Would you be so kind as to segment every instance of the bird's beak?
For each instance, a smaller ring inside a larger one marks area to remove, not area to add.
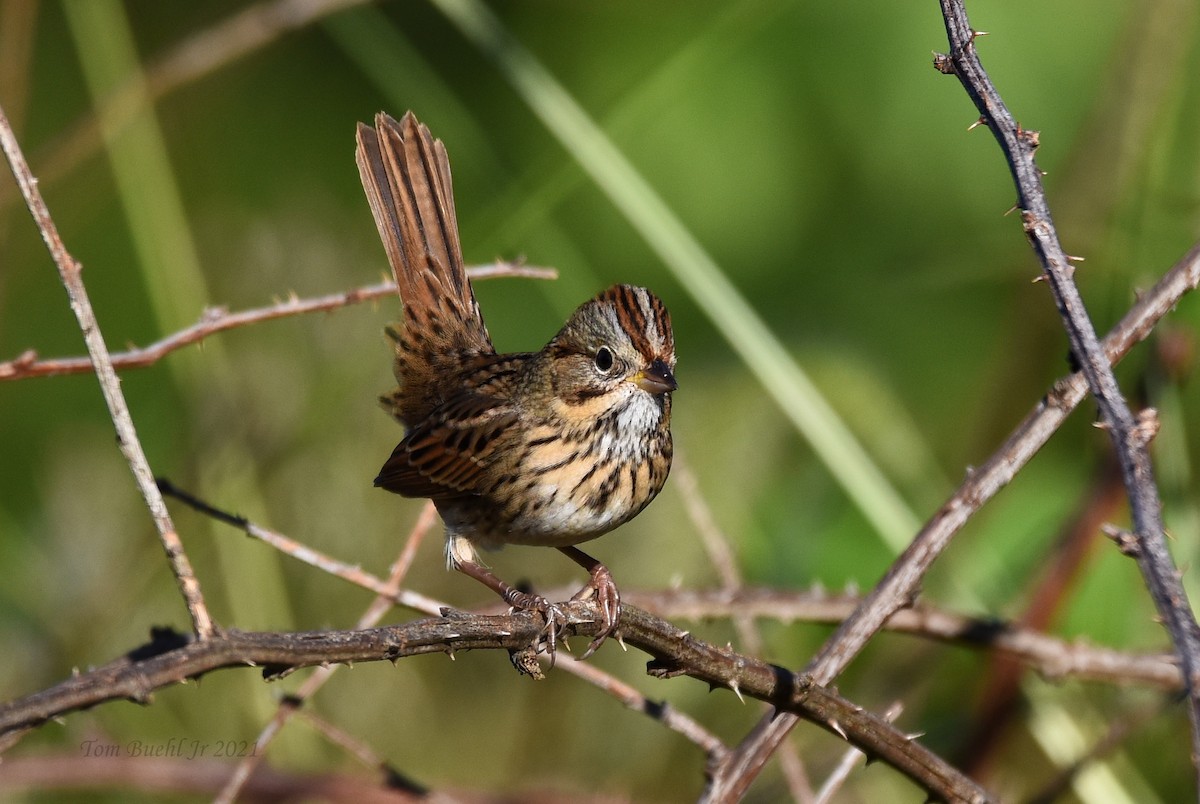
[[[631,379],[641,389],[652,394],[660,394],[676,390],[678,385],[670,369],[665,362],[660,359],[654,361],[650,366],[634,375]]]

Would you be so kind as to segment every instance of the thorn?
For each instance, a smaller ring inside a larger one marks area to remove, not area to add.
[[[622,635],[618,633],[615,637],[616,641],[624,652],[628,652],[628,648],[625,643]]]
[[[1066,259],[1071,262],[1083,262],[1087,259],[1085,257],[1067,254]]]
[[[1106,431],[1111,431],[1112,427],[1107,421],[1103,420],[1095,421],[1092,425],[1094,428]]]
[[[906,734],[905,739],[911,742],[912,741],[922,738],[927,732],[919,731]]]
[[[848,736],[838,721],[835,719],[829,721],[828,725],[845,740],[848,740]]]
[[[972,40],[981,37],[990,35],[990,31],[980,31],[972,30],[971,35]]]
[[[981,116],[967,127],[967,131],[969,132],[980,126],[986,125],[987,121],[983,116]]]
[[[742,704],[745,704],[745,700],[740,690],[739,684],[735,681],[731,681],[733,682],[729,682],[728,686],[735,694],[739,699]]]
[[[1018,204],[1014,204],[1004,212],[1002,216],[1006,217],[1014,212],[1018,210]]]

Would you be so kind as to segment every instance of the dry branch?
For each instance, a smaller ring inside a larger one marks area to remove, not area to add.
[[[221,668],[256,665],[269,680],[299,668],[349,662],[394,661],[409,656],[477,649],[528,650],[541,636],[545,625],[539,615],[520,611],[505,615],[484,615],[447,611],[443,617],[422,619],[400,625],[363,630],[284,633],[228,631],[198,642],[167,631],[156,632],[154,641],[107,665],[67,680],[51,688],[0,706],[0,736],[37,726],[46,720],[113,700],[149,703],[155,691]],[[623,607],[620,631],[624,642],[651,655],[648,672],[659,679],[684,675],[758,699],[808,719],[872,757],[890,764],[936,799],[990,801],[992,797],[919,743],[879,717],[843,699],[833,691],[775,665],[707,643],[640,609],[627,605]],[[593,600],[562,603],[569,635],[593,637],[602,619]]]
[[[0,780],[0,794],[7,800],[26,800],[58,793],[63,800],[77,800],[73,794],[88,795],[99,789],[109,789],[142,794],[145,800],[176,800],[180,797],[212,796],[230,775],[232,764],[226,760],[209,758],[124,756],[97,756],[82,758],[75,753],[32,757],[6,758]],[[269,802],[309,801],[348,802],[355,804],[398,804],[430,801],[429,792],[385,767],[377,778],[366,779],[346,773],[296,773],[267,767],[256,773],[245,789],[245,800]],[[114,747],[97,744],[98,751]]]

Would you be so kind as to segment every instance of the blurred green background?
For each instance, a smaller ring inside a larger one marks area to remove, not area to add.
[[[197,39],[250,4],[0,1],[0,96],[89,290],[110,349],[147,343],[194,322],[213,304],[239,309],[376,282],[387,268],[353,163],[354,123],[412,108],[448,146],[467,262],[519,257],[560,270],[557,282],[511,279],[478,283],[477,293],[499,350],[539,348],[579,302],[617,280],[651,286],[672,309],[679,359],[674,434],[750,583],[786,587],[873,585],[903,542],[1067,369],[1065,336],[1015,215],[1006,164],[957,81],[932,69],[931,52],[947,46],[937,3],[825,4],[749,0],[679,4],[504,2],[483,13],[472,3],[360,5],[313,21],[181,83],[123,118],[103,98],[141,74],[156,92],[165,58],[186,42],[201,61],[232,39]],[[1056,220],[1098,330],[1104,332],[1194,241],[1200,228],[1200,8],[1186,2],[971,2],[982,58],[1017,119],[1042,133],[1039,154]],[[401,434],[374,401],[392,382],[382,327],[398,313],[392,301],[232,330],[123,377],[123,387],[153,469],[211,501],[383,575],[420,506],[373,489],[370,480]],[[0,696],[23,695],[141,644],[153,624],[188,626],[184,611],[91,375],[3,383],[0,395]],[[433,789],[593,792],[639,800],[690,800],[702,789],[703,756],[689,743],[562,672],[537,685],[515,675],[502,654],[483,652],[342,670],[310,707]],[[928,600],[967,612],[1019,617],[1060,535],[1100,475],[1108,449],[1087,402],[1017,480],[971,522],[925,583]],[[350,627],[371,597],[174,505],[175,519],[218,622],[245,630]],[[152,707],[112,704],[39,729],[8,756],[77,755],[82,740],[251,740],[302,673],[268,687],[252,672],[225,672],[158,694]],[[838,684],[853,701],[879,709],[904,700],[902,727],[951,757],[974,726],[986,656],[882,635]],[[1200,525],[1192,466],[1200,397],[1186,379],[1200,306],[1187,298],[1158,330],[1184,357],[1165,361],[1158,336],[1119,369],[1125,391],[1163,416],[1155,453],[1173,546],[1193,596]],[[7,174],[0,181],[0,360],[32,348],[45,357],[85,353],[54,268]],[[1008,797],[1029,793],[1055,772],[1038,713],[1068,710],[1091,745],[1106,724],[1158,705],[1153,693],[1029,679],[1026,701],[984,781]],[[708,587],[718,583],[672,483],[638,520],[590,546],[625,588]],[[1139,651],[1166,645],[1134,564],[1100,543],[1067,589],[1053,631]],[[902,505],[889,506],[852,467],[848,483],[794,426],[797,399],[763,385],[793,370],[735,326],[743,300],[814,383]],[[1185,718],[1171,707],[1128,739],[1109,788],[1143,801],[1192,795]],[[654,681],[644,676],[644,656],[609,646],[591,661],[737,742],[762,710],[688,680]],[[299,722],[272,747],[267,763],[284,771],[372,773]],[[417,589],[465,607],[487,602],[486,590],[443,569],[439,532],[426,541],[409,582]],[[516,547],[492,557],[498,574],[547,587],[583,580],[557,552]],[[799,668],[829,633],[828,627],[765,623],[765,659]],[[855,773],[839,801],[921,801],[920,792],[878,763]],[[658,197],[633,225],[600,186],[644,200],[630,173],[577,125],[576,108],[593,121]],[[793,737],[814,781],[824,780],[845,746],[804,724]],[[787,790],[774,763],[754,789],[753,800],[776,801]],[[566,93],[535,81],[515,52],[528,54]],[[721,622],[688,625],[716,643],[736,638]],[[734,299],[704,271],[709,259],[738,293]],[[513,36],[482,46],[470,29]],[[681,249],[672,268],[650,243]],[[80,129],[101,106],[102,129]]]

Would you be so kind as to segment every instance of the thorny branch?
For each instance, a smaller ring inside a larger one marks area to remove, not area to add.
[[[1018,660],[1048,679],[1070,678],[1117,684],[1146,684],[1174,693],[1183,687],[1176,659],[1171,654],[1138,654],[1075,641],[1070,642],[1009,621],[971,617],[921,603],[895,612],[882,627],[887,631],[995,651]],[[840,624],[857,610],[863,601],[858,595],[748,587],[731,594],[723,590],[675,590],[655,592],[632,590],[622,593],[626,599],[664,618],[690,620],[726,618],[736,616],[790,622]]]
[[[278,678],[302,667],[366,661],[395,661],[409,656],[477,649],[505,649],[512,652],[528,651],[545,629],[541,616],[526,611],[502,615],[479,615],[447,610],[442,617],[428,618],[394,626],[361,630],[285,633],[228,631],[198,642],[167,631],[157,631],[152,642],[103,667],[79,675],[46,690],[0,706],[0,736],[38,725],[49,719],[112,700],[127,700],[147,705],[156,690],[194,679],[221,667],[260,666],[266,679]],[[647,671],[658,679],[684,675],[758,699],[814,722],[864,752],[893,766],[936,799],[986,802],[992,797],[910,736],[803,675],[797,675],[753,657],[712,645],[632,605],[623,607],[620,631],[624,642],[651,655]],[[569,635],[593,637],[602,619],[594,600],[562,603]]]
[[[1012,116],[982,66],[975,48],[976,33],[969,24],[963,0],[940,0],[951,50],[948,56],[938,59],[938,67],[957,76],[1002,149],[1014,178],[1025,233],[1038,257],[1065,327],[1072,350],[1096,402],[1119,462],[1128,496],[1134,533],[1139,543],[1135,556],[1152,599],[1180,657],[1188,700],[1193,764],[1200,763],[1200,632],[1178,572],[1167,546],[1162,511],[1148,444],[1156,427],[1149,427],[1131,412],[1118,386],[1110,364],[1106,358],[1076,284],[1070,259],[1063,249],[1051,217],[1035,155],[1039,133],[1022,128]],[[1200,764],[1196,764],[1198,788],[1200,788]]]

